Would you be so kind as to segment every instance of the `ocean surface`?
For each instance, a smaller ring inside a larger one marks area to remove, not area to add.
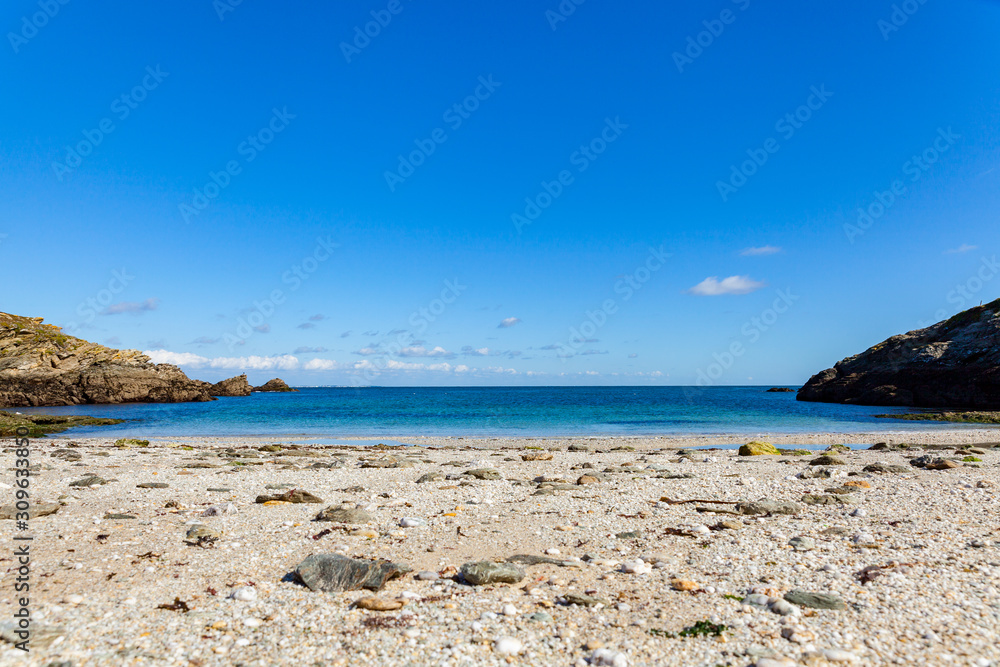
[[[293,393],[255,393],[248,397],[233,397],[205,403],[93,405],[17,409],[23,413],[79,414],[128,420],[117,426],[75,428],[68,432],[73,435],[174,436],[306,435],[311,436],[445,436],[682,435],[838,432],[847,434],[856,432],[955,429],[964,425],[873,418],[875,414],[913,412],[905,409],[797,402],[794,393],[766,393],[766,387],[456,387],[362,388],[312,387]]]

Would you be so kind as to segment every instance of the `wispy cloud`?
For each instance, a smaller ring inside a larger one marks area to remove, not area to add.
[[[160,299],[153,297],[140,302],[121,302],[109,305],[107,308],[101,311],[101,315],[112,315],[123,314],[140,315],[144,313],[156,310],[160,302]]]
[[[326,319],[326,316],[322,314],[316,314],[309,317],[309,320],[314,322],[319,321]]]
[[[311,329],[316,327],[315,323],[310,322],[307,322],[297,325],[297,328],[302,329]]]
[[[265,323],[261,325],[253,327],[254,330],[260,333],[265,334],[270,333],[271,329],[270,324]]]
[[[439,346],[430,349],[420,346],[404,347],[398,352],[397,356],[402,357],[428,357],[453,358],[455,354]]]
[[[972,251],[978,249],[978,246],[966,244],[963,244],[956,248],[946,250],[943,254],[960,254]]]
[[[748,294],[765,287],[766,283],[753,280],[746,276],[732,276],[721,280],[713,276],[706,279],[687,291],[691,294],[701,296],[736,295]]]
[[[776,254],[782,252],[782,248],[780,247],[769,245],[758,247],[750,247],[746,248],[741,251],[741,256],[763,256]]]
[[[501,321],[497,328],[509,328],[521,323],[521,319],[514,317],[509,317]]]
[[[352,331],[346,331],[340,334],[340,338],[346,338],[352,335]]]
[[[218,338],[213,338],[205,336],[202,336],[193,340],[192,340],[190,344],[198,345],[200,346],[207,345],[211,345],[217,343],[222,339]],[[157,346],[154,345],[150,347],[159,348],[166,347],[165,345]]]
[[[317,347],[299,346],[294,351],[295,354],[301,354],[322,353],[328,350],[324,347]]]

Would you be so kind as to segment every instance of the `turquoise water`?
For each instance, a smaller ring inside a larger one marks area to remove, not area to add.
[[[320,388],[303,388],[297,393],[256,393],[248,397],[223,398],[207,403],[98,405],[25,409],[19,411],[55,414],[83,414],[129,420],[118,426],[73,429],[72,434],[142,435],[146,436],[231,435],[401,436],[427,435],[508,436],[728,434],[891,431],[942,428],[955,429],[961,425],[873,418],[875,414],[906,412],[900,409],[797,402],[794,393],[765,393],[766,387],[520,387],[424,388]]]

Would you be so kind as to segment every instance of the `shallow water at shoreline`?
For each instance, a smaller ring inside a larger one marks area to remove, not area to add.
[[[78,436],[263,436],[308,438],[435,436],[506,437],[645,436],[703,436],[767,433],[785,434],[953,431],[984,426],[874,418],[875,414],[913,412],[909,409],[798,402],[794,393],[767,393],[765,387],[598,387],[334,388],[304,388],[294,393],[256,393],[247,397],[229,397],[206,403],[89,405],[18,409],[23,413],[82,414],[128,420],[116,426],[76,428],[71,433]]]

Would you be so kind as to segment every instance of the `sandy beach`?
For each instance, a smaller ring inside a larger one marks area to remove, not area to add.
[[[1,662],[13,665],[503,665],[978,665],[997,665],[1000,619],[1000,449],[990,428],[848,436],[846,443],[888,442],[887,448],[801,456],[739,456],[734,449],[677,451],[679,447],[742,442],[723,437],[522,439],[396,438],[419,446],[403,448],[293,445],[283,438],[153,438],[148,446],[116,446],[112,438],[45,437],[31,442],[32,502],[52,503],[56,513],[31,519],[32,652],[13,649],[11,625],[4,626]],[[379,558],[398,564],[369,590],[324,591],[324,574],[302,564],[338,555],[372,569]],[[14,441],[4,440],[2,493],[13,499]],[[838,444],[843,434],[769,439],[777,444]],[[909,460],[928,455],[943,470],[914,467]],[[9,619],[15,603],[6,584],[0,605]],[[15,530],[3,530],[4,558],[13,551]],[[936,447],[893,447],[903,441]],[[17,575],[9,564],[4,579]]]

